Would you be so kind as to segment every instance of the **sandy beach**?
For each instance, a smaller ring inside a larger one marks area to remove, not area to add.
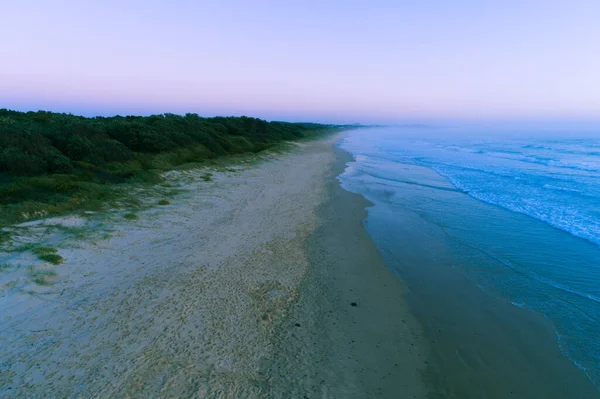
[[[74,397],[88,398],[203,397],[219,398],[286,397],[312,398],[385,397],[424,397],[420,371],[425,365],[425,351],[419,329],[403,301],[403,285],[387,270],[363,228],[366,200],[342,190],[335,179],[344,166],[343,155],[334,153],[335,136],[324,140],[297,144],[285,154],[264,154],[259,161],[238,164],[224,171],[214,171],[211,183],[201,179],[203,171],[173,172],[166,180],[187,191],[173,198],[170,205],[142,211],[137,220],[95,215],[76,216],[25,227],[36,233],[40,243],[55,245],[64,260],[50,286],[40,287],[28,282],[21,271],[36,261],[27,253],[5,257],[16,270],[3,273],[0,339],[0,396],[10,398]],[[77,236],[60,236],[61,229],[75,226],[80,230]]]
[[[281,328],[275,338],[276,356],[268,361],[266,371],[271,383],[269,391],[271,397],[330,398],[419,398],[427,396],[428,391],[421,380],[427,365],[428,350],[419,325],[409,311],[404,299],[405,288],[401,282],[385,265],[363,226],[366,215],[365,207],[371,205],[362,197],[343,190],[336,179],[351,158],[347,152],[335,149],[337,160],[330,169],[325,199],[317,213],[320,223],[307,240],[309,270],[301,286],[301,295],[290,311],[289,323]]]

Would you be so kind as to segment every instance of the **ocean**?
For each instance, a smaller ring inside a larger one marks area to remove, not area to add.
[[[356,158],[339,178],[345,189],[362,195],[374,204],[368,211],[366,227],[389,267],[405,281],[421,318],[441,319],[444,311],[428,312],[424,304],[453,282],[432,277],[433,272],[441,276],[445,267],[459,272],[485,294],[544,316],[552,325],[562,354],[584,371],[598,389],[600,385],[600,139],[566,130],[545,131],[529,129],[504,131],[496,129],[468,128],[397,127],[393,128],[367,128],[350,131],[340,146]],[[419,237],[438,237],[427,245]]]

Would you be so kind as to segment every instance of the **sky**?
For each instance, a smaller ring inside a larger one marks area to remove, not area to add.
[[[192,112],[202,115],[248,115],[269,119],[342,123],[412,123],[436,120],[557,120],[600,121],[600,0],[499,0],[475,1],[461,0],[379,1],[335,0],[277,1],[105,0],[101,1],[47,0],[4,1],[0,11],[0,107],[27,111],[39,109],[87,115],[182,113]]]

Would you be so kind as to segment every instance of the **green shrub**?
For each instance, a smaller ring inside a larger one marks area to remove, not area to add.
[[[158,201],[158,205],[169,205],[170,203],[170,201],[165,199],[160,199],[162,200]]]
[[[134,213],[126,213],[124,216],[125,219],[131,220],[135,220],[139,219],[138,215],[137,215]]]
[[[58,252],[56,248],[43,246],[39,246],[32,249],[31,252],[37,255],[55,254],[56,253]]]
[[[56,265],[63,263],[64,260],[60,255],[56,254],[45,254],[37,256],[39,259],[53,264]]]
[[[4,231],[0,230],[0,243],[2,243],[10,240],[12,233],[8,231]]]
[[[212,181],[212,173],[206,173],[200,176],[203,181],[208,182]]]

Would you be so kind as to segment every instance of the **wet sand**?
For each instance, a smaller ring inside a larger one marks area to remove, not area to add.
[[[411,310],[422,325],[424,334],[431,348],[424,382],[437,393],[429,396],[439,398],[600,398],[600,394],[583,372],[562,354],[559,348],[556,335],[550,322],[541,315],[513,305],[484,292],[460,271],[461,267],[485,268],[485,259],[470,249],[457,244],[451,245],[443,228],[427,221],[411,211],[396,208],[393,213],[401,222],[401,228],[395,228],[393,240],[398,243],[394,256],[385,256],[389,266],[397,270],[410,288],[407,298]],[[372,224],[370,228],[377,229],[381,226]]]

